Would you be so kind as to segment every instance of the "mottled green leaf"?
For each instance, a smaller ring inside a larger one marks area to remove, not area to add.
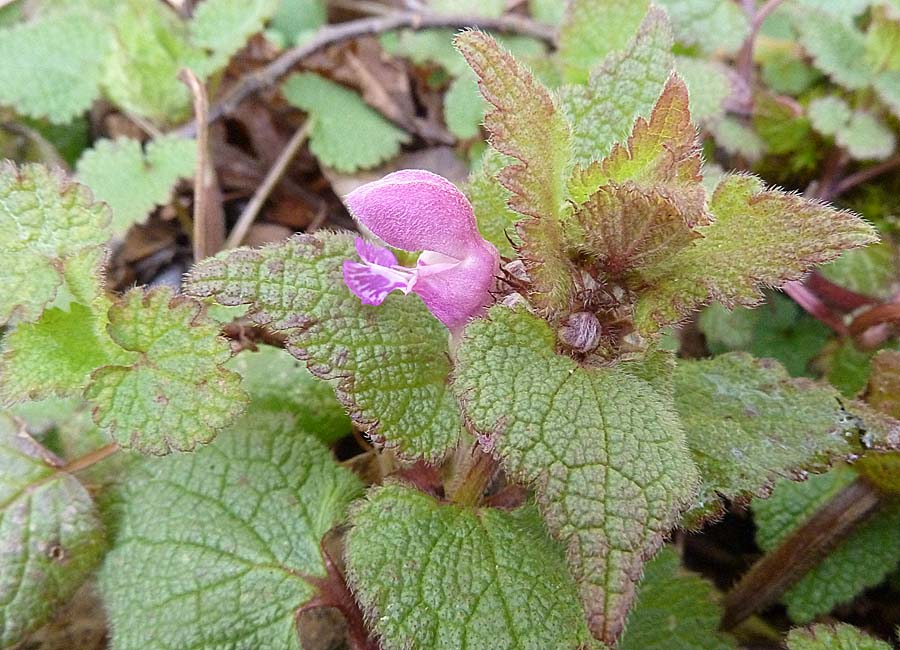
[[[10,163],[0,163],[0,256],[5,260],[0,270],[0,322],[5,322],[14,314],[28,320],[36,319],[46,305],[54,300],[61,286],[66,285],[74,293],[87,293],[85,302],[90,302],[96,292],[99,280],[97,267],[105,255],[99,247],[108,239],[109,209],[100,203],[95,203],[85,187],[68,181],[62,174],[38,165],[29,165],[18,169]]]
[[[734,641],[717,630],[722,614],[715,589],[704,579],[683,569],[677,553],[672,548],[667,548],[646,565],[645,574],[639,586],[637,602],[628,620],[628,626],[622,639],[617,646],[617,650],[728,650],[736,647]]]
[[[105,542],[102,523],[89,493],[76,478],[60,469],[62,463],[25,434],[18,434],[5,425],[0,431],[0,644],[5,648],[14,646],[25,633],[47,622],[85,580],[102,558]]]
[[[94,405],[94,420],[123,447],[132,447],[149,454],[163,454],[173,450],[187,451],[202,443],[209,442],[221,428],[231,423],[243,409],[247,397],[239,386],[239,375],[221,367],[232,355],[226,340],[218,336],[219,328],[204,315],[201,303],[184,297],[173,297],[170,290],[160,288],[145,292],[139,289],[132,290],[110,309],[108,332],[112,339],[124,349],[138,353],[132,363],[120,365],[104,366],[93,373],[85,395]]]
[[[897,252],[891,242],[886,240],[860,249],[847,251],[833,262],[821,267],[820,272],[827,278],[843,287],[862,294],[884,299],[889,297],[895,289],[894,284],[898,281]]]
[[[577,590],[566,568],[562,547],[550,539],[534,506],[526,506],[510,512],[494,509],[473,510],[438,503],[432,497],[396,484],[375,490],[352,514],[352,528],[347,538],[348,572],[354,591],[387,650],[416,647],[438,649],[503,647],[511,650],[593,648],[579,603]]]
[[[859,160],[882,160],[890,156],[896,149],[897,139],[894,131],[872,113],[860,110],[853,113],[847,125],[836,134],[835,139],[836,143],[846,149],[853,158]]]
[[[108,28],[98,22],[97,16],[89,11],[78,10],[73,2],[72,10],[41,17],[0,30],[0,104],[12,105],[20,113],[34,117],[46,117],[54,122],[65,123],[87,110],[98,95],[103,61],[110,47],[111,40]]]
[[[836,606],[850,601],[865,589],[879,584],[900,562],[900,504],[891,503],[883,507],[860,525],[781,597],[793,621],[805,624],[821,614],[827,614]],[[779,483],[769,500],[753,504],[754,518],[757,528],[756,541],[766,551],[773,549],[789,534],[803,523],[842,489],[854,481],[857,475],[850,468],[840,468],[822,476],[816,476],[803,483]]]
[[[836,625],[817,624],[809,628],[791,630],[787,637],[787,644],[788,650],[890,650],[890,645],[867,635],[858,629],[848,624],[841,623]]]
[[[252,648],[256,650],[300,650],[295,624],[295,611],[316,593],[310,579],[326,575],[319,545],[324,534],[344,517],[345,506],[361,489],[351,472],[337,467],[322,444],[301,431],[271,425],[258,429],[252,415],[219,436],[213,444],[190,454],[146,461],[131,472],[117,499],[115,515],[117,533],[101,574],[101,586],[111,625],[113,650],[194,650]]]
[[[99,140],[79,158],[77,169],[79,179],[91,188],[96,199],[107,203],[113,209],[112,231],[117,234],[125,232],[131,225],[143,222],[153,208],[168,202],[175,184],[180,178],[190,178],[194,172],[197,145],[191,140],[167,136],[148,142],[143,148],[139,141],[128,138],[113,140]]]
[[[661,325],[678,321],[697,307],[714,299],[730,307],[737,305],[753,306],[761,300],[761,287],[777,287],[789,280],[798,279],[810,267],[834,259],[844,250],[868,244],[876,240],[873,228],[854,214],[838,210],[793,194],[764,188],[760,180],[751,176],[733,175],[723,178],[711,200],[710,210],[715,220],[711,225],[697,228],[703,237],[645,273],[642,279],[647,288],[639,297],[636,307],[636,320],[640,331],[653,332]]]
[[[729,68],[717,62],[691,57],[681,56],[676,58],[676,69],[687,85],[690,92],[690,113],[693,120],[699,123],[717,119],[723,116],[725,109],[725,103],[731,96],[733,91]]]
[[[655,8],[650,10],[635,36],[624,51],[611,53],[593,73],[587,86],[569,86],[561,89],[560,102],[572,127],[572,155],[575,163],[585,166],[608,155],[615,143],[625,141],[638,116],[649,117],[673,68],[674,60],[671,54],[672,36],[665,13]]]
[[[865,449],[860,437],[866,433],[860,420],[842,407],[840,394],[830,387],[803,379],[791,379],[777,361],[757,360],[743,353],[729,353],[706,361],[679,361],[675,374],[675,403],[687,433],[688,443],[702,478],[700,497],[687,518],[689,526],[720,513],[723,507],[721,497],[745,501],[754,496],[766,497],[778,477],[804,478],[808,472],[823,472],[836,460],[853,458]]]
[[[653,555],[695,492],[696,469],[688,453],[683,432],[669,395],[666,376],[655,376],[653,385],[637,377],[647,376],[646,369],[636,362],[607,368],[586,369],[570,358],[555,354],[555,337],[547,323],[521,310],[494,307],[485,320],[475,321],[467,329],[458,356],[454,383],[469,422],[481,435],[484,444],[493,449],[511,475],[534,485],[541,510],[552,533],[564,544],[594,636],[611,644],[621,632],[635,593],[635,585],[644,561]]]
[[[564,79],[570,83],[586,83],[592,69],[610,53],[623,50],[629,43],[647,12],[650,4],[649,0],[640,0],[625,2],[618,0],[572,0],[567,3],[565,16],[558,32],[558,55],[563,68]]]
[[[351,433],[352,426],[350,420],[335,397],[334,392],[327,382],[317,379],[300,363],[284,350],[262,345],[258,352],[241,352],[227,366],[241,374],[243,388],[249,393],[251,401],[248,408],[256,412],[269,412],[282,414],[304,431],[314,435],[325,442],[332,442]]]
[[[481,134],[481,124],[485,115],[486,104],[479,92],[476,80],[472,74],[468,72],[462,74],[451,82],[444,97],[444,111],[445,121],[449,130],[457,137],[463,139],[471,139]]]
[[[534,302],[551,309],[565,306],[573,289],[568,262],[561,253],[561,217],[566,209],[567,190],[566,182],[569,169],[570,143],[569,128],[551,93],[491,37],[481,32],[464,32],[457,38],[456,45],[478,77],[481,92],[492,107],[485,118],[485,126],[491,135],[490,142],[494,149],[516,160],[498,173],[499,182],[513,193],[508,203],[512,209],[529,218],[519,223],[519,233],[522,239],[520,251],[535,287]]]
[[[282,91],[288,102],[308,113],[312,124],[310,131],[310,150],[324,164],[342,172],[350,173],[362,168],[373,167],[398,154],[401,144],[409,142],[409,135],[389,122],[376,111],[367,105],[358,94],[314,73],[295,73],[282,85]]]
[[[335,391],[357,425],[409,456],[437,458],[455,444],[462,428],[457,403],[446,382],[450,368],[447,330],[430,314],[417,296],[391,295],[380,307],[364,306],[343,283],[342,261],[355,258],[351,235],[326,234],[315,237],[299,235],[282,243],[257,250],[243,249],[198,264],[187,279],[188,290],[198,296],[212,296],[225,305],[251,304],[251,317],[256,323],[288,335],[288,351],[306,361],[315,375],[336,380]]]
[[[204,65],[204,72],[208,74],[227,65],[231,56],[245,45],[251,36],[261,31],[265,23],[279,7],[280,0],[203,0],[195,10],[190,25],[190,36],[195,45],[205,49],[210,53],[210,60]]]
[[[312,33],[327,22],[327,9],[325,0],[280,0],[278,7],[272,17],[270,24],[270,29],[282,35],[287,45],[296,44],[304,35]]]

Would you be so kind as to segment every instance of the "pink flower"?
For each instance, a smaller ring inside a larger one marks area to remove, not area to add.
[[[418,294],[430,311],[451,330],[458,329],[492,301],[489,292],[499,265],[498,251],[479,234],[472,208],[465,196],[448,180],[425,170],[403,170],[354,190],[346,198],[346,204],[359,222],[391,247],[408,251],[422,251],[414,268],[401,266],[391,251],[357,238],[355,247],[363,263],[347,260],[343,266],[344,282],[364,304],[379,305],[394,290]]]

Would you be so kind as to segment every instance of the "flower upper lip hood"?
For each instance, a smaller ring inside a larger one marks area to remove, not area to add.
[[[357,239],[356,248],[363,262],[345,260],[343,270],[345,284],[366,304],[379,305],[391,291],[413,292],[420,296],[430,311],[451,330],[458,329],[491,302],[490,290],[499,266],[499,255],[496,249],[479,234],[472,206],[454,184],[440,176],[424,170],[405,170],[392,173],[377,181],[361,186],[346,197],[346,204],[355,219],[391,247],[408,251],[422,251],[415,268],[400,266],[391,251]]]

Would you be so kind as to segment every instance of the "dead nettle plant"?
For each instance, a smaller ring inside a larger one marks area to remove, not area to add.
[[[365,235],[325,231],[262,247],[230,250],[194,265],[181,296],[161,287],[112,295],[103,287],[111,211],[82,187],[40,166],[0,168],[1,316],[6,323],[0,389],[7,403],[70,395],[84,400],[96,449],[68,464],[37,444],[14,419],[0,420],[0,582],[3,646],[42,622],[101,562],[100,587],[111,623],[113,648],[297,648],[298,624],[313,607],[335,607],[347,618],[350,642],[357,648],[645,648],[652,638],[674,639],[658,612],[703,647],[733,647],[729,637],[716,631],[721,613],[708,583],[681,570],[673,551],[659,552],[676,527],[696,528],[721,514],[725,503],[767,496],[775,479],[822,471],[838,460],[869,458],[900,447],[897,423],[825,385],[791,378],[778,363],[732,352],[707,360],[679,360],[659,344],[664,334],[704,305],[755,306],[764,288],[777,288],[850,249],[876,241],[874,228],[854,214],[774,188],[749,174],[724,174],[707,193],[686,82],[673,70],[672,39],[665,13],[651,7],[624,48],[552,91],[488,34],[467,30],[455,39],[488,104],[489,153],[465,189],[420,169],[396,172],[351,192],[345,201]],[[349,433],[352,425],[381,450],[379,480],[370,488],[332,458],[326,444]],[[284,347],[236,353],[220,332],[236,313],[210,304],[235,308]],[[143,453],[120,455],[115,487],[95,502],[96,486],[111,479],[97,463],[119,449]]]

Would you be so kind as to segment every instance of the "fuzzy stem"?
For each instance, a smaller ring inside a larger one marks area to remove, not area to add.
[[[728,594],[725,599],[725,610],[720,629],[727,630],[732,629],[750,616],[772,604],[787,590],[795,584],[878,508],[881,503],[881,494],[864,479],[858,478],[836,495],[798,528],[793,531],[774,549],[760,559]]]
[[[497,467],[491,455],[483,451],[476,443],[463,458],[454,476],[446,487],[447,494],[451,501],[466,507],[474,507],[481,504],[485,490],[495,476]]]

